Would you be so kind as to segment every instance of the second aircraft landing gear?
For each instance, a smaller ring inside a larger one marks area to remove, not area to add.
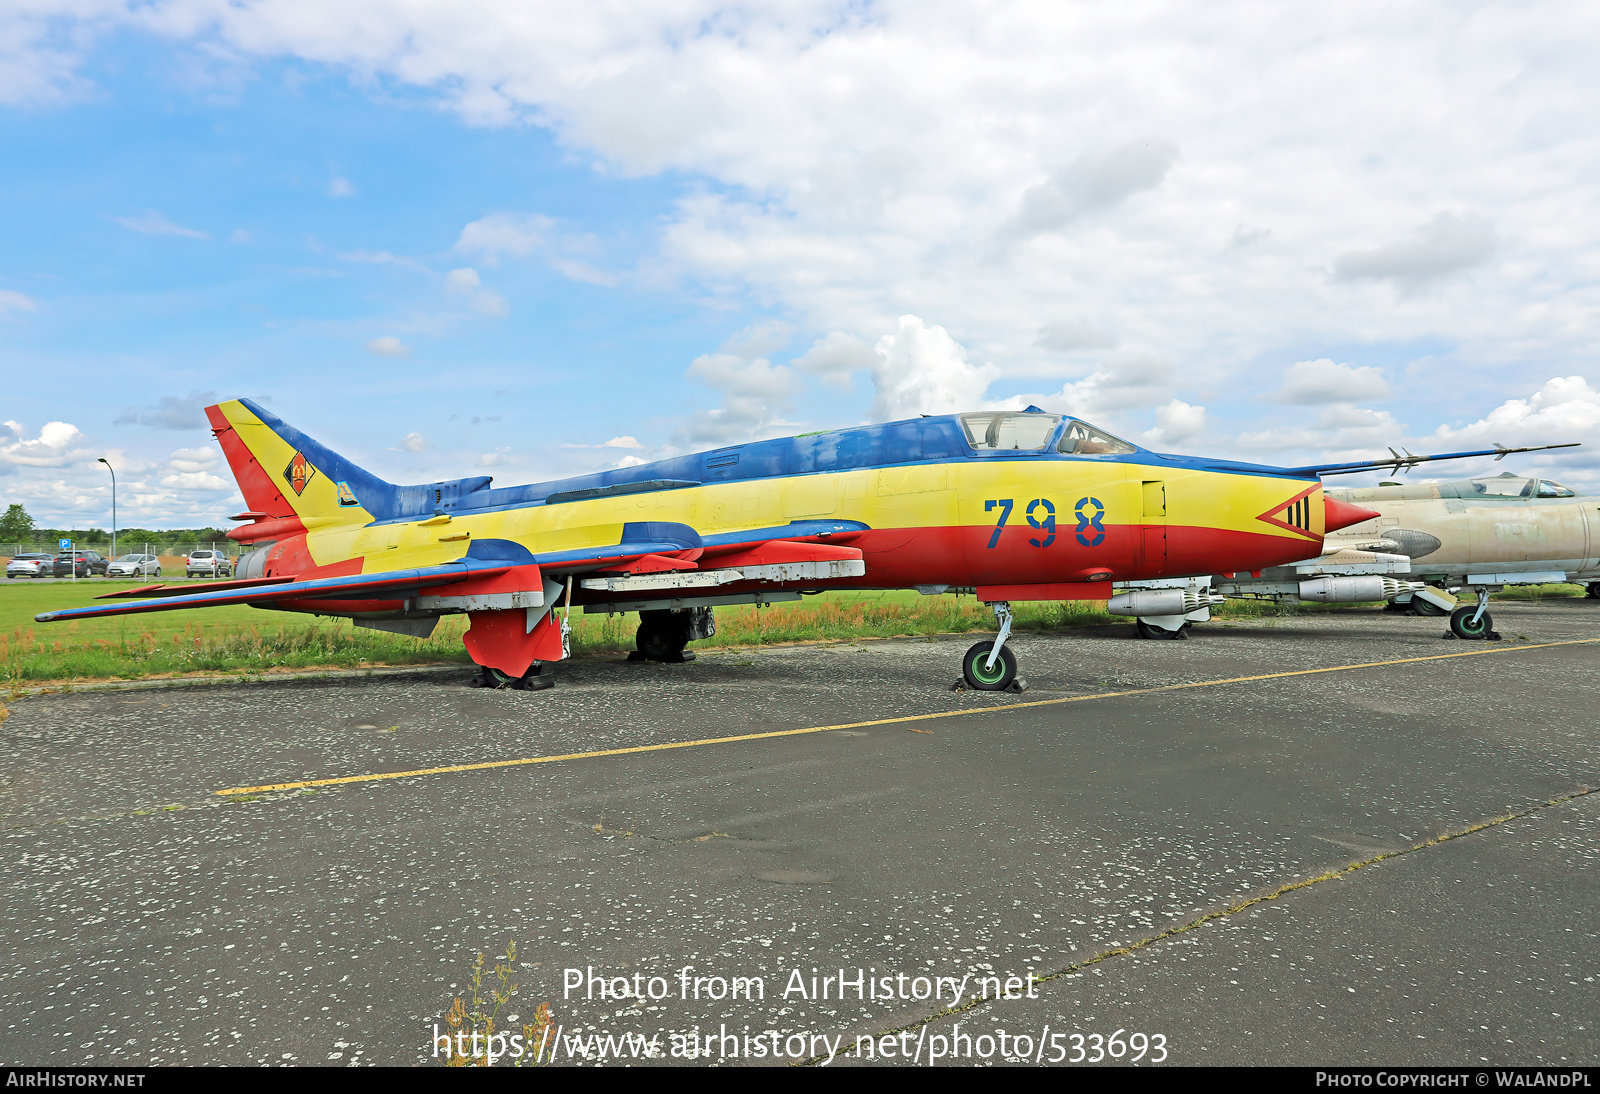
[[[1600,582],[1592,582],[1587,585],[1586,590],[1586,597],[1592,599],[1600,599]]]
[[[1026,682],[1017,676],[1017,663],[1014,653],[1005,646],[1012,627],[1013,615],[1008,602],[996,602],[991,605],[1000,625],[996,641],[976,643],[967,650],[962,662],[963,678],[965,685],[975,690],[992,691],[1011,690],[1020,692],[1026,688]]]

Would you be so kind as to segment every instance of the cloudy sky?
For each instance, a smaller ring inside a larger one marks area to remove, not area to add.
[[[944,3],[458,0],[13,0],[0,11],[0,502],[22,501],[42,523],[80,525],[109,520],[107,457],[118,467],[122,523],[177,527],[218,521],[239,504],[198,408],[245,394],[395,482],[490,473],[503,485],[827,426],[1029,401],[1077,414],[1159,449],[1298,463],[1382,451],[1583,440],[1577,454],[1508,464],[1600,490],[1600,126],[1600,8],[1588,3]]]

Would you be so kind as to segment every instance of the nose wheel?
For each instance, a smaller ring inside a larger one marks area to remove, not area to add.
[[[1014,654],[1006,645],[1014,619],[1008,602],[996,602],[992,606],[1000,626],[996,641],[976,643],[967,650],[962,661],[963,679],[966,685],[974,690],[993,691],[1011,690],[1022,691],[1026,685],[1017,674],[1017,662]]]
[[[1459,606],[1450,615],[1450,631],[1445,636],[1471,640],[1498,640],[1501,636],[1494,631],[1492,618],[1486,609],[1490,592],[1486,589],[1479,589],[1477,604]]]

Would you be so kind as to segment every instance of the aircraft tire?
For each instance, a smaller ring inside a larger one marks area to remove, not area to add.
[[[1413,612],[1420,616],[1441,616],[1447,613],[1445,609],[1419,597],[1413,597],[1411,604]]]
[[[694,659],[685,653],[692,622],[690,612],[640,611],[640,624],[636,636],[636,655],[630,655],[630,660],[646,660],[669,663],[679,663]]]
[[[1146,622],[1142,619],[1136,618],[1136,633],[1139,638],[1155,640],[1163,639],[1172,640],[1185,638],[1182,628],[1175,631],[1170,631],[1166,629]]]
[[[1009,646],[1001,647],[999,659],[991,670],[985,667],[994,644],[991,640],[977,643],[968,649],[963,659],[963,676],[968,686],[975,690],[1000,691],[1010,686],[1017,674],[1017,661]]]
[[[542,673],[543,666],[535,663],[524,676],[518,678],[500,670],[481,666],[482,683],[478,686],[501,689],[536,691],[549,689],[555,685],[552,675]]]
[[[1476,611],[1476,604],[1460,606],[1451,613],[1450,621],[1451,631],[1460,639],[1486,639],[1492,631],[1492,617],[1486,610],[1474,625],[1471,618]]]
[[[1600,582],[1592,582],[1587,585],[1586,590],[1586,597],[1592,599],[1600,599]]]

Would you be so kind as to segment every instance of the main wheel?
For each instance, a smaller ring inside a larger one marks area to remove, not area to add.
[[[1485,639],[1492,630],[1492,617],[1486,610],[1474,623],[1472,618],[1477,609],[1475,605],[1464,605],[1454,610],[1450,617],[1451,630],[1458,637],[1464,639]]]
[[[1170,631],[1157,625],[1151,624],[1140,618],[1136,618],[1136,627],[1138,638],[1156,640],[1162,639],[1173,640],[1185,637],[1182,628]]]
[[[640,611],[640,624],[636,636],[636,650],[629,660],[646,660],[671,663],[679,663],[694,659],[692,654],[685,654],[685,647],[690,640],[691,612],[653,611]]]
[[[988,667],[989,656],[994,646],[994,642],[980,642],[969,648],[963,659],[963,676],[968,685],[975,690],[997,691],[1006,689],[1016,677],[1017,665],[1015,657],[1009,646],[1001,647],[999,655],[992,668]]]
[[[1586,597],[1592,599],[1600,599],[1600,582],[1594,582],[1587,585],[1586,592]]]
[[[1420,616],[1444,616],[1447,610],[1421,597],[1413,596],[1410,604],[1413,611]]]
[[[481,666],[482,682],[481,686],[493,688],[534,691],[549,689],[554,686],[553,676],[542,672],[543,666],[535,663],[523,677],[515,677],[503,671],[485,666]]]

